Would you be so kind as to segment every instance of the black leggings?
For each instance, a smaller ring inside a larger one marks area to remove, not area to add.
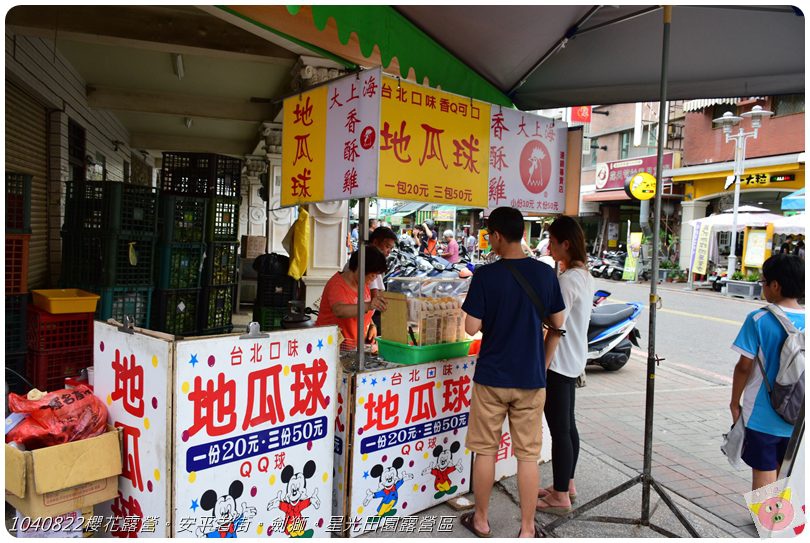
[[[567,377],[548,369],[547,374],[546,402],[544,410],[548,427],[552,438],[552,462],[554,485],[555,490],[561,492],[567,492],[569,487],[569,480],[573,479],[580,449],[578,433],[575,420],[575,388],[576,378]]]

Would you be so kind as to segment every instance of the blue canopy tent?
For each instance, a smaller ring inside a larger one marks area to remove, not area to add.
[[[805,210],[805,203],[806,197],[804,188],[790,194],[782,199],[781,206],[781,210]]]

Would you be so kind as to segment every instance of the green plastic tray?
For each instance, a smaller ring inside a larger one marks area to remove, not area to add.
[[[384,360],[395,363],[411,365],[446,359],[457,358],[467,356],[472,340],[423,346],[412,346],[388,340],[377,338],[380,354]]]

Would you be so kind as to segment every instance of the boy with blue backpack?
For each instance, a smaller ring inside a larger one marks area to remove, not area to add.
[[[770,304],[748,315],[732,347],[741,355],[734,371],[730,409],[734,423],[742,415],[745,428],[742,459],[752,469],[752,489],[757,489],[776,481],[796,421],[804,403],[804,346],[805,310],[798,302],[804,295],[804,261],[795,255],[777,254],[764,261],[762,272],[762,295]]]

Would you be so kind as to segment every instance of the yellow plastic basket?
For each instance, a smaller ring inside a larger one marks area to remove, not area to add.
[[[51,314],[92,313],[96,311],[97,302],[100,298],[99,295],[78,289],[48,289],[46,290],[32,290],[33,302],[35,306]]]

